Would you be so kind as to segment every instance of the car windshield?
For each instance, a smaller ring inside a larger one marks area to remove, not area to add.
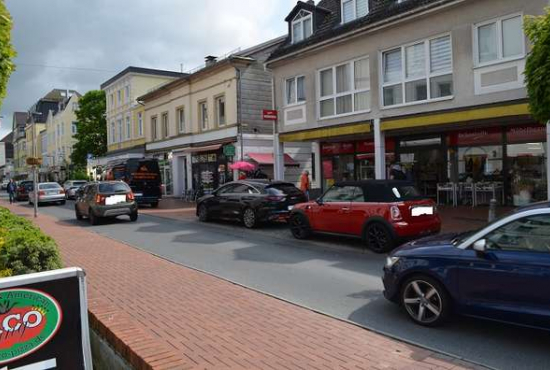
[[[392,191],[396,198],[400,199],[401,200],[408,200],[421,198],[422,196],[418,190],[414,186],[410,185],[399,185],[394,187],[393,186]]]
[[[39,189],[44,190],[60,189],[60,185],[53,183],[49,183],[47,184],[39,184]]]
[[[125,193],[129,191],[130,191],[130,189],[127,184],[121,182],[119,183],[109,183],[99,184],[99,193]]]

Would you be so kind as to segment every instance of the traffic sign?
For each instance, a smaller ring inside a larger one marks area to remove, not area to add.
[[[278,118],[278,114],[277,110],[263,110],[262,117],[263,115],[263,120],[267,120],[276,121]]]

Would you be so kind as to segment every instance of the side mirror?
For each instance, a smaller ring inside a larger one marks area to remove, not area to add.
[[[487,249],[487,244],[486,239],[480,239],[473,244],[473,249],[477,252],[481,253],[482,254],[486,253]]]

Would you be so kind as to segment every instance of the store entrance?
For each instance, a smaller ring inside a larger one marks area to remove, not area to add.
[[[398,161],[408,181],[414,182],[418,188],[420,192],[429,197],[435,199],[437,196],[437,184],[446,181],[446,163],[447,165],[446,151],[444,147],[442,138],[438,136],[439,137],[415,139],[403,139],[399,142],[398,155]]]

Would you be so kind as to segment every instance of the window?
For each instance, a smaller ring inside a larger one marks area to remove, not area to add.
[[[342,0],[341,10],[342,18],[342,23],[347,23],[356,19],[366,16],[369,12],[368,0]]]
[[[115,129],[115,122],[113,122],[115,121],[111,122],[111,143],[112,143],[116,142]]]
[[[184,133],[186,131],[185,124],[185,112],[183,106],[182,108],[178,108],[176,111],[176,115],[178,123],[178,130],[180,133]]]
[[[157,140],[158,139],[158,135],[157,128],[158,130],[157,123],[157,118],[156,116],[151,118],[151,135],[153,140]]]
[[[306,77],[302,76],[291,78],[286,80],[285,85],[285,99],[286,105],[291,105],[307,101],[306,100],[305,91],[305,78]]]
[[[539,215],[535,216],[525,217],[507,224],[486,235],[487,248],[498,251],[516,251],[537,252],[550,253],[550,215]]]
[[[126,119],[126,138],[129,139],[131,138],[131,123],[130,116],[127,116]]]
[[[217,125],[220,126],[224,126],[226,123],[225,101],[225,96],[221,96],[216,98],[215,104],[216,108],[216,115]]]
[[[523,23],[521,15],[514,15],[476,25],[474,29],[475,46],[476,64],[482,64],[500,61],[524,56],[524,44]]]
[[[370,110],[370,71],[368,58],[364,58],[319,71],[320,94],[319,101],[319,110],[321,118],[364,112]]]
[[[199,115],[199,121],[201,124],[201,129],[204,130],[208,130],[209,126],[208,119],[208,113],[207,102],[205,101],[199,103],[199,111],[198,109]]]
[[[64,131],[65,133],[64,126],[65,126],[63,121],[61,124],[61,136],[64,136]]]
[[[72,102],[72,110],[73,112],[78,110],[79,108],[79,107],[78,103],[74,102],[73,104]]]
[[[390,50],[382,53],[382,75],[383,85],[382,89],[383,105],[387,107],[407,103],[413,103],[453,96],[452,60],[452,48],[450,35],[446,35]]]
[[[118,142],[122,142],[123,140],[123,124],[122,119],[118,119],[120,120],[117,120],[118,138]]]
[[[126,102],[129,102],[130,100],[130,88],[129,86],[125,86],[125,98]]]
[[[168,114],[167,112],[162,114],[162,137],[165,138],[169,136],[169,123]]]
[[[138,135],[139,137],[143,136],[143,116],[141,112],[139,113],[138,114]]]
[[[71,131],[73,136],[77,134],[77,122],[72,122],[71,127]]]
[[[323,198],[323,202],[327,203],[346,202],[350,202],[355,199],[354,194],[357,188],[357,192],[362,194],[362,189],[351,186],[334,186],[326,192]]]
[[[113,108],[114,104],[114,94],[111,93],[110,96],[110,107]]]
[[[297,43],[306,39],[311,36],[313,32],[312,25],[312,13],[302,10],[301,10],[294,18],[291,25],[292,35],[292,43]]]
[[[118,104],[121,104],[122,102],[122,90],[118,90],[117,92],[118,98]]]

